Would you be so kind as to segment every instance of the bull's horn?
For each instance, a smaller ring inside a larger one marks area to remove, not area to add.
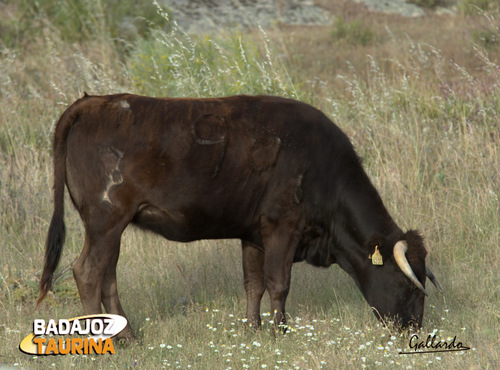
[[[408,248],[406,241],[398,241],[394,246],[393,250],[393,254],[396,262],[399,267],[402,271],[415,285],[417,287],[427,296],[428,295],[425,289],[415,275],[411,267],[408,262],[405,254]]]
[[[426,274],[427,276],[435,286],[440,293],[443,294],[443,290],[439,283],[430,269],[426,264]]]

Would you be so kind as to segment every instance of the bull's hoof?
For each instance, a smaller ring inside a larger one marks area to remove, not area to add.
[[[123,330],[114,338],[117,343],[120,347],[124,347],[128,346],[132,344],[138,344],[139,342],[137,338],[129,325],[127,325],[124,330]]]
[[[273,324],[271,327],[271,334],[275,339],[277,336],[284,335],[289,331],[289,328],[287,324],[278,324],[280,325]]]
[[[286,334],[289,330],[289,326],[286,324],[279,324],[277,329],[276,331],[280,332],[282,334]]]
[[[118,337],[114,338],[116,343],[119,348],[125,348],[130,346],[133,345],[139,344],[139,343],[138,339],[134,336],[129,336],[125,337]]]
[[[247,329],[253,331],[261,330],[262,328],[261,324],[260,322],[256,322],[250,321],[246,320],[248,321],[244,321],[245,327]]]

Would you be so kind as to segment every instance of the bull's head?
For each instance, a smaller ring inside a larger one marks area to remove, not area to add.
[[[424,299],[427,294],[425,287],[426,275],[442,294],[442,289],[425,262],[426,252],[422,239],[416,231],[410,231],[394,244],[391,251],[385,246],[380,247],[382,254],[379,254],[378,245],[370,256],[372,263],[367,258],[367,263],[364,276],[358,282],[362,292],[377,317],[382,321],[389,320],[404,328],[412,326],[421,327],[424,308]]]

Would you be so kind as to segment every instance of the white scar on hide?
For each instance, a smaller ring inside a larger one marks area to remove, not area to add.
[[[102,200],[107,203],[112,204],[111,200],[109,197],[109,192],[112,187],[119,184],[123,183],[123,178],[121,173],[119,169],[119,164],[122,157],[123,153],[115,149],[109,149],[117,158],[115,167],[109,173],[105,173],[107,174],[109,180],[103,193]]]
[[[121,108],[126,109],[130,109],[130,104],[125,100],[121,100],[119,103],[121,107]]]

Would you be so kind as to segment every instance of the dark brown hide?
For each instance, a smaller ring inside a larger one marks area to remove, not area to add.
[[[322,113],[308,105],[284,98],[260,96],[242,96],[207,99],[162,99],[123,94],[107,96],[84,96],[69,107],[57,123],[54,141],[54,214],[49,230],[39,303],[43,299],[51,285],[53,273],[58,263],[64,238],[63,205],[65,184],[85,226],[85,241],[82,253],[73,269],[85,313],[101,313],[101,303],[107,312],[124,315],[117,293],[116,270],[122,233],[129,223],[157,233],[168,239],[183,242],[202,239],[238,238],[242,240],[244,281],[247,294],[247,316],[251,325],[260,325],[260,301],[266,289],[269,293],[276,323],[285,323],[285,302],[289,290],[292,263],[304,260],[316,266],[328,266],[336,262],[351,275],[379,317],[394,319],[404,326],[422,321],[424,296],[396,266],[391,250],[398,240],[408,240],[408,259],[419,280],[425,285],[425,249],[421,239],[415,232],[403,233],[394,222],[367,176],[348,138]],[[369,257],[376,243],[383,257],[384,266],[373,266]],[[120,336],[133,337],[132,330],[128,326]]]

